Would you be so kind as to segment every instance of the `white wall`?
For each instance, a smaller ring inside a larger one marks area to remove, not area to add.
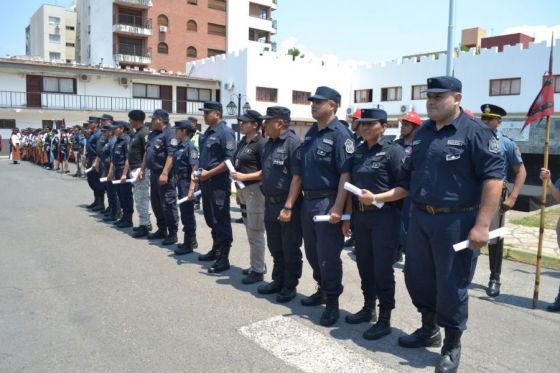
[[[91,30],[89,44],[91,47],[91,57],[88,62],[92,65],[96,65],[100,63],[103,58],[103,66],[114,66],[113,55],[113,35],[112,26],[113,4],[112,0],[89,0],[89,6],[91,7],[90,16],[90,23]]]

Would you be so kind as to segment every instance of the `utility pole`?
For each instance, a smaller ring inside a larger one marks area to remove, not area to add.
[[[454,44],[454,38],[453,38],[455,23],[455,0],[449,0],[449,13],[448,36],[447,50],[446,73],[447,76],[454,76],[453,66],[453,62],[454,52],[453,48]]]

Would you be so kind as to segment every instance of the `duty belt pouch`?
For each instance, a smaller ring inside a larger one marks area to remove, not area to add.
[[[509,194],[509,191],[507,187],[507,183],[504,179],[500,200],[500,210],[502,210],[504,201],[505,201]]]

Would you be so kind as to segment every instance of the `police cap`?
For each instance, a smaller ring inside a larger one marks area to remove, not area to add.
[[[454,77],[448,76],[441,76],[437,77],[427,78],[427,89],[423,92],[432,93],[457,92],[462,92],[462,85],[461,81]]]
[[[239,120],[245,122],[255,122],[260,125],[262,124],[263,117],[262,116],[259,112],[255,110],[249,109],[242,115],[238,117]]]
[[[221,103],[216,101],[208,101],[203,103],[203,108],[198,109],[201,111],[208,112],[212,111],[216,111],[222,113],[223,111],[223,107]]]
[[[288,108],[280,106],[273,106],[267,108],[266,115],[262,117],[263,120],[273,118],[277,118],[282,119],[288,123],[291,121],[291,112]]]
[[[195,132],[196,130],[195,125],[191,122],[193,121],[186,119],[188,120],[183,120],[175,121],[175,128],[178,129],[186,129],[188,133],[189,132]]]
[[[507,115],[507,112],[502,108],[496,105],[490,104],[485,104],[481,106],[482,117],[486,117],[501,118]]]
[[[316,93],[308,98],[309,101],[316,100],[331,100],[339,104],[341,100],[341,96],[339,92],[329,87],[323,86],[321,86],[316,89]]]
[[[153,113],[151,117],[154,118],[159,118],[163,120],[163,121],[167,123],[169,120],[169,115],[165,110],[161,109],[156,109]]]
[[[387,115],[386,111],[381,109],[374,108],[372,109],[361,109],[361,117],[355,120],[359,123],[366,122],[374,122],[378,121],[382,123],[387,123]]]

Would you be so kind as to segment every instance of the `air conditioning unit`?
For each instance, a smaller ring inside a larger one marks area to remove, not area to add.
[[[165,32],[164,33],[168,31],[168,27],[163,25],[160,25],[159,27],[159,31],[161,32]]]
[[[232,82],[226,82],[225,85],[224,84],[226,90],[232,90],[234,86],[234,83]]]
[[[352,113],[352,108],[350,107],[349,106],[346,110],[346,114],[349,115],[353,114]]]
[[[83,82],[87,82],[91,79],[90,78],[87,74],[80,74],[79,76],[79,80]]]
[[[129,79],[125,77],[120,77],[118,78],[119,82],[119,85],[123,86],[127,86],[129,83]]]
[[[401,113],[403,113],[407,112],[408,108],[408,106],[406,105],[402,105],[400,109]]]

